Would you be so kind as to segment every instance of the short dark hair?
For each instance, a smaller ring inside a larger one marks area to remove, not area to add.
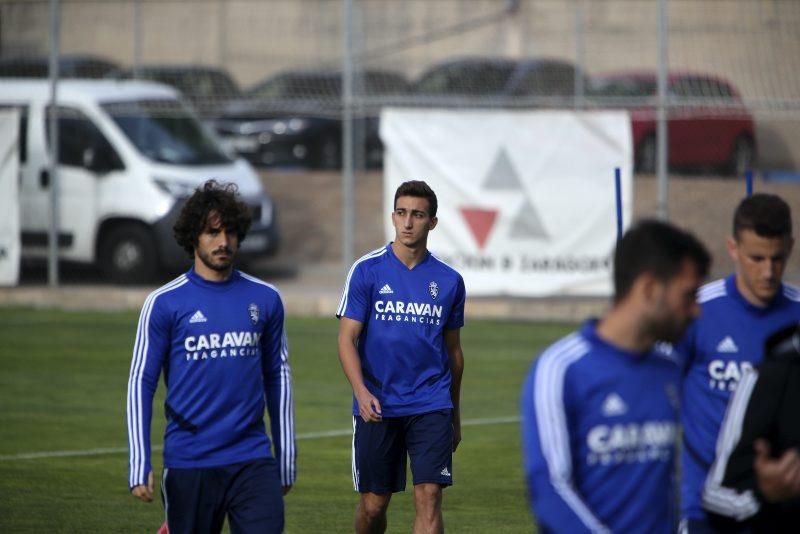
[[[651,273],[658,279],[666,282],[679,273],[685,260],[691,260],[696,266],[700,276],[704,277],[708,274],[711,258],[705,246],[692,234],[678,228],[672,224],[652,219],[646,219],[637,223],[628,230],[617,244],[614,257],[614,284],[615,290],[614,301],[618,302],[627,296],[637,278],[644,273]]]
[[[742,200],[735,211],[733,219],[733,236],[738,240],[743,230],[752,230],[757,236],[770,238],[792,236],[792,229],[791,211],[788,204],[778,195],[763,193],[757,193]]]
[[[394,206],[396,207],[397,201],[399,197],[404,196],[418,197],[427,199],[429,203],[429,211],[428,215],[432,218],[436,216],[438,205],[436,194],[434,192],[426,182],[414,180],[403,182],[397,189],[394,198]]]
[[[192,257],[200,235],[207,227],[209,215],[213,212],[219,216],[221,225],[228,231],[235,232],[240,243],[244,240],[252,222],[252,218],[249,207],[237,198],[238,194],[238,187],[232,183],[220,183],[213,179],[207,181],[195,190],[192,196],[187,199],[173,228],[174,237],[179,245]]]

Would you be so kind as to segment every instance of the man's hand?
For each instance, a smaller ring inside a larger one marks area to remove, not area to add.
[[[377,398],[372,395],[368,390],[364,389],[363,391],[356,395],[359,407],[359,413],[362,419],[367,423],[374,422],[379,422],[382,420],[382,416],[380,403]]]
[[[284,496],[287,495],[292,488],[292,486],[290,485],[288,486],[283,486],[282,489],[282,493]]]
[[[145,502],[151,502],[154,489],[154,478],[152,470],[151,470],[148,475],[147,485],[140,485],[136,486],[131,489],[131,494],[135,497]]]
[[[461,427],[460,416],[458,415],[453,418],[453,444],[452,449],[454,453],[462,439],[461,431]]]
[[[758,486],[765,499],[770,502],[785,501],[800,496],[800,455],[796,449],[790,449],[784,452],[780,458],[774,459],[770,457],[770,445],[766,440],[760,439],[754,443],[755,456],[754,469]]]

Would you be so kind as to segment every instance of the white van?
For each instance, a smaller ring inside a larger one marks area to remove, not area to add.
[[[236,183],[243,198],[253,210],[253,224],[240,250],[245,260],[274,253],[279,242],[275,209],[251,166],[243,160],[230,158],[180,99],[174,88],[147,82],[104,80],[63,80],[58,85],[59,157],[59,259],[98,264],[109,279],[122,283],[152,282],[161,268],[177,269],[187,264],[188,255],[176,245],[171,230],[185,198],[207,179]],[[48,114],[50,87],[48,80],[3,80],[0,84],[0,107],[20,109],[20,199],[22,258],[46,258],[50,216],[49,201],[51,182],[48,170]]]

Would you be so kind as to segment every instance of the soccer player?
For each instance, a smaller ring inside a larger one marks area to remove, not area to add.
[[[339,358],[353,391],[353,429],[352,471],[355,489],[360,495],[355,521],[356,533],[378,533],[386,531],[386,516],[392,493],[405,490],[406,458],[410,456],[416,513],[413,533],[443,533],[442,489],[452,484],[452,455],[461,439],[459,404],[463,362],[460,334],[464,321],[465,288],[461,275],[427,251],[427,237],[436,226],[437,198],[431,188],[423,181],[409,181],[400,185],[395,193],[392,220],[396,233],[394,241],[358,259],[348,273],[337,312],[340,323],[338,342]]]
[[[800,417],[800,329],[795,323],[771,336],[767,342],[764,359],[756,368],[745,372],[730,402],[720,431],[716,458],[707,477],[703,494],[703,504],[710,513],[710,521],[718,532],[742,532],[767,533],[796,532],[800,523]]]
[[[232,532],[282,533],[284,522],[283,496],[295,481],[295,443],[291,375],[284,324],[284,306],[276,288],[233,268],[234,256],[252,221],[247,206],[237,199],[235,184],[222,185],[212,180],[197,189],[184,206],[173,229],[177,242],[195,259],[192,269],[149,295],[140,314],[128,386],[127,415],[130,455],[130,490],[134,497],[150,503],[154,489],[150,441],[152,402],[162,368],[166,385],[164,463],[161,491],[170,533],[220,532],[226,515]],[[269,414],[272,443],[266,433],[264,421],[265,404]]]
[[[702,309],[701,317],[689,329],[684,339],[675,349],[685,357],[682,384],[682,414],[683,436],[681,495],[681,529],[692,534],[713,531],[702,505],[702,491],[710,467],[714,459],[718,433],[730,398],[744,372],[761,361],[765,341],[770,334],[790,323],[800,320],[800,290],[782,283],[782,277],[793,246],[791,213],[788,204],[778,196],[760,193],[743,200],[735,210],[732,233],[727,246],[735,267],[734,274],[706,285],[699,291],[698,300]]]
[[[541,532],[568,532],[673,533],[677,520],[674,479],[676,453],[680,370],[677,359],[667,342],[678,341],[699,310],[695,294],[710,265],[709,253],[692,235],[659,221],[641,221],[629,230],[618,243],[614,257],[614,300],[611,308],[602,319],[588,321],[579,331],[553,344],[535,361],[523,385],[521,405],[524,469],[531,507]]]

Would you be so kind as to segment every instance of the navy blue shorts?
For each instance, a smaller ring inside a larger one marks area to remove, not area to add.
[[[357,492],[383,494],[404,491],[406,483],[406,457],[410,458],[413,484],[434,483],[444,486],[452,485],[452,453],[453,439],[452,410],[447,409],[423,414],[400,417],[386,417],[379,423],[366,423],[358,416],[353,417],[354,425],[352,463],[354,487]]]
[[[252,461],[212,468],[183,469],[175,468],[164,469],[161,490],[170,534],[195,533],[220,533],[227,514],[231,533],[282,533],[284,526],[284,505],[279,471],[275,459],[261,459]]]

